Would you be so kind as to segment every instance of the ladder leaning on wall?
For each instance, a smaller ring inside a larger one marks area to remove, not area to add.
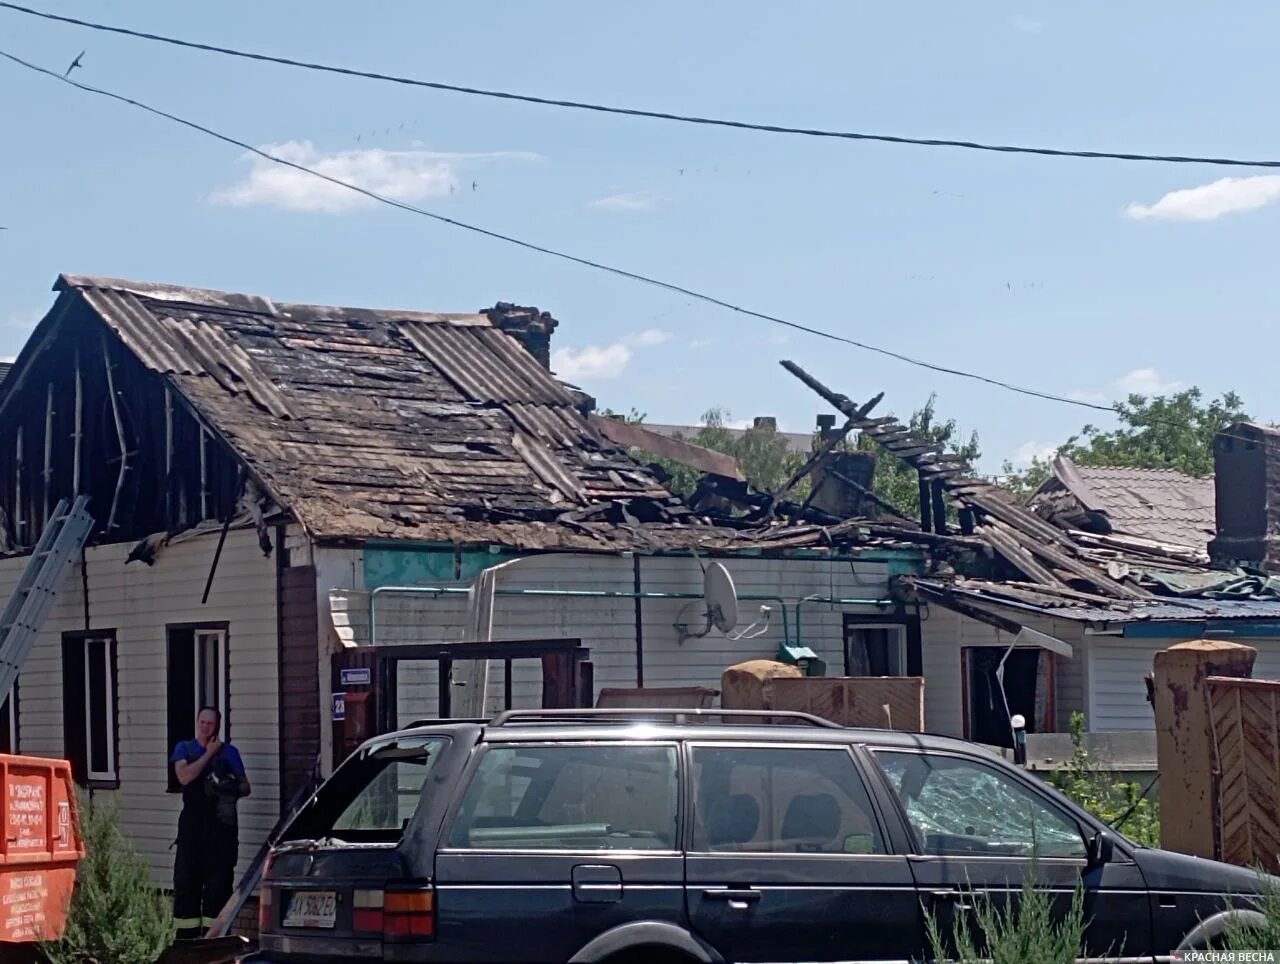
[[[0,617],[0,702],[10,692],[55,602],[68,573],[92,531],[94,518],[87,512],[88,496],[78,496],[72,504],[65,498],[58,503],[29,559],[19,582]]]

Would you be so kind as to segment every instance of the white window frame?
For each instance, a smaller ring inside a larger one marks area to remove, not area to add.
[[[848,659],[848,649],[853,641],[852,634],[858,630],[893,631],[897,638],[897,655],[899,666],[899,672],[891,675],[895,677],[904,677],[909,675],[907,668],[907,642],[908,638],[907,629],[907,624],[890,622],[853,622],[845,623],[843,627],[845,655]]]
[[[218,710],[220,715],[221,729],[220,737],[225,741],[227,737],[228,694],[227,681],[228,668],[227,631],[222,628],[194,628],[192,637],[193,653],[193,678],[194,704],[198,713],[201,706],[209,704],[202,695],[201,683],[205,667],[202,649],[204,644],[209,641],[214,641],[216,656],[216,698],[212,703]]]
[[[114,637],[109,635],[97,636],[88,635],[82,638],[84,716],[85,728],[84,736],[85,772],[87,780],[91,783],[117,783],[119,778],[116,754],[116,740],[117,728],[113,655]],[[96,728],[91,709],[92,703],[91,695],[94,682],[91,676],[90,647],[94,644],[101,644],[104,648],[104,680],[105,692],[103,725],[101,732],[105,734],[108,766],[105,771],[93,770],[93,735]]]

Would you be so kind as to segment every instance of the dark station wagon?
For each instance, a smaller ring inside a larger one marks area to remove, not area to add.
[[[432,721],[371,740],[340,766],[301,811],[271,855],[261,890],[260,952],[255,961],[590,962],[753,962],[922,960],[929,957],[926,915],[935,914],[944,929],[983,892],[1015,896],[1029,873],[1066,907],[1078,882],[1084,884],[1088,954],[1151,961],[1182,947],[1209,947],[1225,928],[1230,904],[1259,891],[1259,876],[1242,868],[1136,846],[1036,778],[978,746],[950,738],[836,726],[801,714],[702,711],[583,711],[511,711],[490,722]]]

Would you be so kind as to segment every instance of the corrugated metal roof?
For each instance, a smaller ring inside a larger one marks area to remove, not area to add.
[[[1081,466],[1060,455],[1054,462],[1054,477],[1033,496],[1030,504],[1042,515],[1068,517],[1074,508],[1069,503],[1074,501],[1083,515],[1102,516],[1114,532],[1204,550],[1216,531],[1214,481],[1212,477],[1197,478],[1169,469]]]
[[[13,367],[12,363],[6,362],[0,362],[0,381],[1,383]]]

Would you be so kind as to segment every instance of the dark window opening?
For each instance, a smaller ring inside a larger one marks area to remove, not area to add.
[[[20,752],[18,721],[19,685],[16,681],[14,687],[0,706],[0,753],[11,754],[16,754]]]
[[[80,784],[96,788],[114,788],[118,786],[117,649],[114,630],[88,633],[64,633],[62,643],[64,748],[75,778]]]
[[[918,614],[903,607],[894,613],[865,615],[845,614],[843,622],[845,676],[922,676],[921,628]]]
[[[1028,732],[1041,732],[1052,728],[1048,697],[1051,690],[1051,654],[1039,648],[1029,647],[998,647],[971,647],[964,650],[967,697],[967,716],[966,737],[976,742],[1008,748],[1013,746],[1011,716],[1022,715]],[[1001,659],[1005,659],[1002,686],[997,674]]]
[[[230,741],[228,623],[170,626],[167,631],[167,734],[166,761],[177,743],[195,738],[196,715],[201,707],[211,706],[219,710],[221,717],[220,740]],[[181,788],[171,765],[167,765],[169,792],[180,792]]]

